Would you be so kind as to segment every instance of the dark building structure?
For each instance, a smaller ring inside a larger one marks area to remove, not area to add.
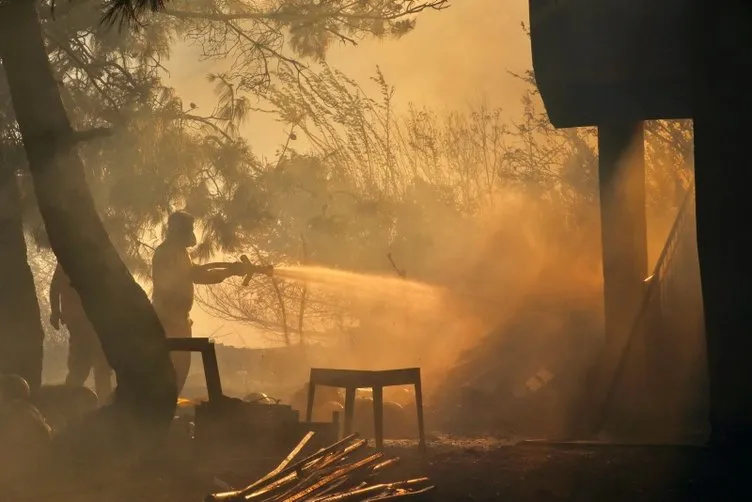
[[[688,118],[694,120],[697,236],[704,310],[710,390],[710,420],[713,440],[720,444],[752,443],[752,309],[749,292],[752,281],[752,239],[747,235],[752,206],[752,194],[742,176],[752,161],[749,120],[752,113],[749,82],[752,77],[752,4],[741,0],[529,0],[534,72],[550,119],[555,127],[598,126],[599,135],[601,215],[607,344],[604,368],[613,367],[634,322],[648,276],[645,210],[645,185],[642,120]]]

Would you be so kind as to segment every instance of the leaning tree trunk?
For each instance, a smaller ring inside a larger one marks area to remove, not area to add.
[[[0,373],[20,375],[26,379],[34,391],[41,385],[44,334],[33,275],[27,260],[27,251],[21,214],[20,193],[15,169],[0,159]]]
[[[22,136],[38,204],[51,247],[81,298],[83,307],[99,337],[105,354],[117,377],[118,385],[112,409],[127,418],[165,431],[172,419],[176,403],[176,384],[164,331],[146,294],[136,282],[114,248],[98,215],[85,178],[84,168],[76,150],[76,137],[64,108],[46,53],[39,19],[33,0],[0,0],[0,52],[16,116]]]

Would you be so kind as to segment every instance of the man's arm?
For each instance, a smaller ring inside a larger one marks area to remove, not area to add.
[[[235,276],[242,276],[247,274],[246,267],[241,263],[228,263],[217,262],[201,265],[193,265],[192,274],[194,284],[210,285],[214,284],[218,284],[230,277]]]

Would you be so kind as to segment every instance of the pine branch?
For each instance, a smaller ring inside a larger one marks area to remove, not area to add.
[[[109,27],[117,24],[120,29],[127,26],[139,24],[139,16],[148,10],[154,12],[160,11],[164,9],[166,0],[107,0],[105,3],[105,13],[102,19],[102,23]]]

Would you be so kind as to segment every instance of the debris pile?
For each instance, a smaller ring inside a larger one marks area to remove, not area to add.
[[[413,497],[428,493],[434,488],[427,477],[393,482],[383,480],[384,473],[399,462],[399,458],[386,456],[380,452],[371,452],[366,449],[367,441],[353,434],[303,459],[295,461],[315,433],[309,432],[276,469],[251,484],[244,489],[208,495],[204,502],[238,502],[242,501],[263,502],[290,502],[305,501],[328,502],[363,502],[392,500],[396,498]]]
[[[557,270],[546,268],[545,273],[521,295],[503,320],[475,346],[462,353],[454,367],[450,368],[433,396],[433,418],[445,433],[474,436],[483,435],[507,437],[566,437],[577,433],[584,411],[579,407],[592,369],[597,362],[603,339],[602,310],[596,308],[601,291],[586,281],[591,276],[583,274],[583,278],[570,277],[577,269]]]

